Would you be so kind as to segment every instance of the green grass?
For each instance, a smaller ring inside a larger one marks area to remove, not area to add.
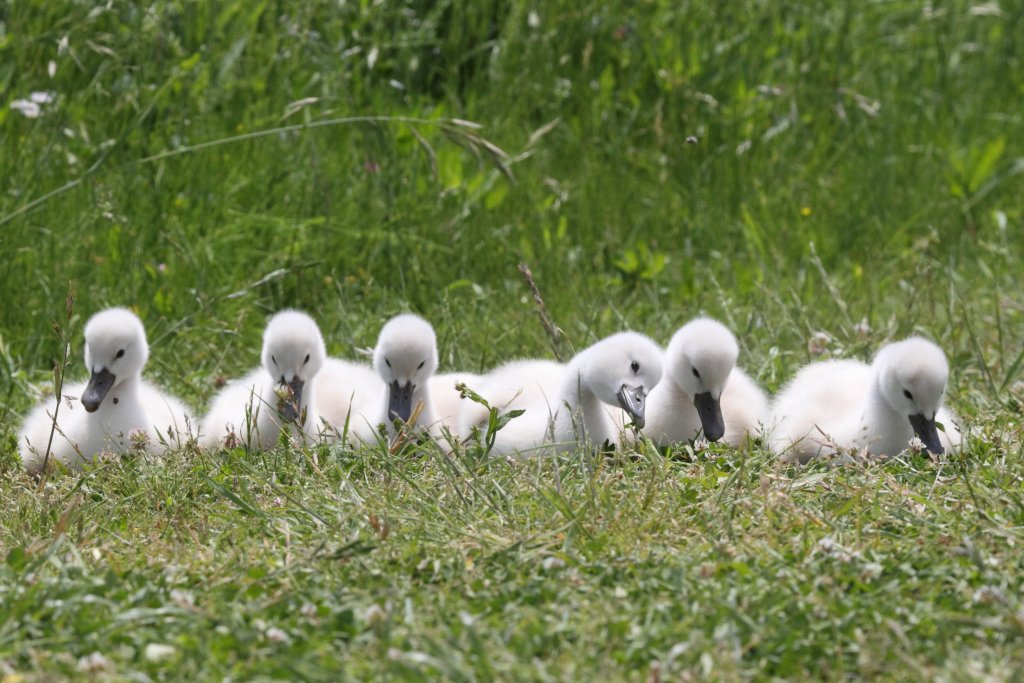
[[[1021,458],[1024,230],[1024,8],[1019,4],[685,2],[223,2],[92,3],[13,0],[0,7],[0,338],[0,681],[82,676],[92,661],[100,677],[165,679],[336,678],[563,680],[847,679],[1009,680],[1023,675],[1024,470]],[[743,365],[773,392],[808,358],[807,339],[825,330],[832,355],[868,358],[884,341],[917,332],[939,341],[951,359],[949,401],[971,429],[969,450],[940,464],[921,458],[864,468],[790,467],[762,448],[606,460],[583,454],[517,465],[483,460],[473,448],[448,459],[432,448],[392,457],[378,449],[174,454],[162,465],[127,460],[37,486],[16,463],[16,428],[64,353],[53,320],[72,338],[70,375],[81,378],[81,329],[87,316],[109,305],[132,305],[145,321],[153,349],[147,373],[202,411],[220,378],[254,366],[268,313],[293,306],[316,315],[333,354],[354,358],[396,311],[415,310],[436,324],[444,369],[481,371],[509,357],[552,354],[516,265],[529,262],[552,316],[574,349],[626,327],[663,340],[698,312],[722,318],[741,338]],[[35,90],[56,94],[34,120],[9,107]]]

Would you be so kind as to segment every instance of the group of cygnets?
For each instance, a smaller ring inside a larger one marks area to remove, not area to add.
[[[149,351],[142,321],[128,309],[112,308],[93,315],[85,327],[85,363],[91,376],[87,383],[63,387],[63,400],[46,400],[29,414],[18,437],[19,452],[27,470],[38,473],[50,463],[76,469],[100,456],[135,451],[154,453],[183,446],[191,438],[207,449],[239,446],[267,450],[284,437],[307,446],[329,440],[352,444],[384,442],[401,430],[434,438],[446,448],[487,433],[493,412],[515,415],[493,434],[492,453],[527,456],[580,447],[597,448],[635,443],[644,436],[660,447],[703,439],[739,446],[756,438],[786,458],[805,462],[817,456],[894,455],[914,447],[936,454],[961,447],[961,437],[953,417],[942,405],[949,369],[942,350],[919,336],[882,346],[870,366],[855,360],[828,360],[806,364],[771,403],[763,390],[736,365],[739,349],[735,336],[722,324],[706,317],[692,320],[674,334],[665,350],[642,333],[622,332],[600,340],[564,364],[548,360],[515,360],[483,374],[439,373],[435,331],[425,319],[409,313],[394,317],[382,327],[370,364],[328,357],[317,322],[304,313],[288,309],[273,316],[265,329],[259,367],[222,388],[202,422],[194,421],[185,403],[141,378]]]

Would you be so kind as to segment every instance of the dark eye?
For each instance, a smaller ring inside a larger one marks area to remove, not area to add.
[[[637,374],[640,368],[640,364],[636,361],[633,361],[630,366],[635,375],[636,374]]]
[[[121,349],[117,351],[115,358],[118,358],[116,359],[122,358],[125,354],[125,349]]]
[[[903,393],[906,398],[913,401],[913,397],[912,393],[907,390],[904,390]]]
[[[422,369],[425,363],[425,361],[423,361],[418,365],[417,369]]]
[[[304,364],[307,364],[310,360],[310,354],[307,353],[304,360]]]
[[[696,368],[692,368],[693,375],[698,379],[700,379],[700,374]]]
[[[277,364],[276,359],[272,354],[272,363],[276,366]]]
[[[390,368],[391,367],[391,363],[390,362],[386,357],[385,360],[386,365]]]

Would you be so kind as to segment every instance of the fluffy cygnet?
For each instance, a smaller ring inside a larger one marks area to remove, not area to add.
[[[277,441],[281,430],[287,428],[302,443],[312,443],[319,439],[322,427],[316,400],[318,376],[326,356],[323,338],[315,321],[305,313],[288,310],[277,313],[269,322],[264,333],[261,357],[262,364],[243,378],[229,384],[215,397],[203,426],[203,443],[208,449],[240,443],[252,448],[270,449]]]
[[[617,406],[626,412],[638,427],[642,427],[645,419],[647,393],[660,381],[662,373],[661,349],[652,341],[639,333],[625,332],[605,338],[579,353],[565,366],[545,361],[517,361],[498,368],[483,378],[480,393],[490,405],[505,411],[522,409],[524,413],[508,422],[496,435],[494,451],[503,454],[515,453],[530,454],[548,444],[553,444],[560,450],[567,450],[580,443],[592,448],[615,442],[617,431],[605,406]],[[486,430],[487,411],[474,404],[464,410],[462,433],[467,434],[474,428]]]
[[[855,360],[831,360],[806,365],[774,400],[771,421],[773,449],[804,462],[821,454],[843,453],[850,450],[865,451],[880,456],[893,456],[905,450],[915,434],[930,452],[937,454],[959,447],[960,437],[951,414],[942,407],[949,367],[942,350],[932,342],[917,336],[883,346],[870,366]],[[944,432],[938,432],[937,422],[943,424]]]
[[[416,423],[434,431],[437,427],[437,418],[431,395],[431,378],[437,370],[438,358],[435,331],[426,320],[414,314],[403,314],[390,319],[381,330],[374,352],[372,369],[364,365],[331,358],[326,369],[329,380],[323,387],[324,402],[330,406],[325,412],[325,418],[336,433],[341,434],[347,429],[347,435],[356,441],[377,442],[379,425],[384,424],[389,437],[395,434],[395,419],[407,423],[420,405]]]
[[[19,452],[27,470],[35,474],[43,469],[52,430],[53,438],[48,461],[60,463],[69,468],[79,468],[102,452],[123,453],[130,450],[142,450],[154,455],[168,447],[181,447],[191,423],[188,409],[180,400],[158,389],[141,378],[141,372],[148,358],[149,351],[143,324],[135,314],[125,308],[112,308],[93,315],[85,327],[85,363],[91,374],[88,382],[63,387],[66,399],[57,410],[57,429],[53,430],[54,401],[39,405],[28,416],[19,434]]]
[[[709,441],[713,442],[723,438],[729,445],[740,446],[748,436],[756,435],[767,421],[768,403],[766,395],[751,378],[736,366],[739,349],[735,336],[721,323],[709,318],[698,318],[681,327],[671,339],[665,355],[665,378],[648,396],[646,425],[643,432],[657,444],[663,446],[693,440],[701,434]]]

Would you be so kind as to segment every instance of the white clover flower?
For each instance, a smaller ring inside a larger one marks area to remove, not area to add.
[[[79,658],[77,665],[78,672],[96,672],[101,671],[110,667],[110,662],[104,655],[97,651],[92,652],[94,653]]]
[[[854,332],[860,340],[865,340],[871,334],[871,328],[866,317],[854,326]]]
[[[365,611],[363,615],[363,619],[369,626],[374,626],[382,622],[387,618],[387,614],[385,610],[377,604],[371,604]]]
[[[25,117],[31,119],[37,119],[41,113],[41,109],[38,104],[30,100],[22,99],[16,99],[9,104],[11,109],[20,113]]]
[[[813,357],[821,356],[827,349],[832,340],[828,334],[822,331],[814,333],[808,341],[808,352]]]
[[[560,558],[553,556],[548,556],[542,562],[542,566],[544,570],[549,571],[561,568],[565,566],[565,562]]]
[[[862,567],[861,574],[862,580],[869,581],[877,577],[882,573],[883,569],[882,565],[876,562],[871,562],[866,564]]]
[[[144,656],[147,661],[156,662],[170,658],[176,653],[176,649],[172,646],[166,644],[152,643],[148,643],[144,650]]]
[[[269,641],[276,643],[287,643],[290,639],[287,633],[282,629],[275,627],[271,627],[265,630],[265,635]]]

